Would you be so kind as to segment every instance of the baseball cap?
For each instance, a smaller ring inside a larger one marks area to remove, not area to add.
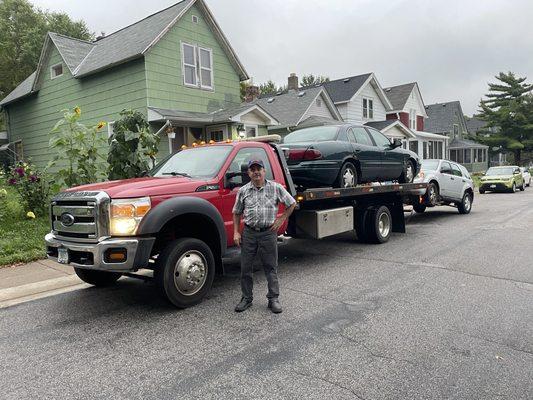
[[[264,162],[262,160],[258,159],[253,159],[248,162],[248,169],[249,169],[254,165],[258,165],[264,168]]]

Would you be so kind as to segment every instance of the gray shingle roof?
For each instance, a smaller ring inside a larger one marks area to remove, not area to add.
[[[142,55],[142,53],[163,31],[193,0],[184,0],[166,9],[147,17],[142,20],[109,35],[95,43],[95,47],[78,69],[76,75],[82,76]]]
[[[36,72],[34,72],[21,83],[10,93],[0,102],[0,107],[16,99],[21,98],[25,96],[30,94],[35,80]]]
[[[464,119],[461,106],[459,101],[452,101],[452,102],[432,104],[426,106],[426,110],[428,117],[425,121],[423,130],[434,133],[439,133],[450,132],[453,128],[453,124],[459,124],[460,117]]]
[[[365,123],[365,125],[376,129],[379,130],[385,129],[387,127],[397,122],[399,120],[386,120],[382,121],[373,121]]]
[[[386,88],[384,88],[385,93],[387,96],[393,107],[393,110],[402,110],[404,107],[416,83],[410,83]]]
[[[369,77],[371,73],[349,77],[327,82],[323,84],[334,103],[343,102],[349,101],[358,90],[359,90]]]
[[[259,105],[275,118],[276,118],[281,125],[274,127],[276,129],[295,126],[307,110],[318,94],[322,89],[322,87],[311,87],[297,91],[289,91],[280,95],[273,95],[269,97],[264,97],[257,99],[251,103]],[[274,99],[273,101],[269,102],[269,99]]]
[[[484,145],[471,140],[461,139],[454,138],[449,144],[449,148],[451,149],[464,148],[480,148],[487,149],[489,146]]]
[[[469,118],[465,118],[466,120],[467,128],[469,132],[469,133],[474,134],[479,131],[485,128],[487,124],[486,122],[474,116],[474,117]]]
[[[65,62],[72,73],[73,73],[78,66],[89,53],[96,45],[95,43],[77,39],[50,32],[49,35],[51,39],[58,49]]]

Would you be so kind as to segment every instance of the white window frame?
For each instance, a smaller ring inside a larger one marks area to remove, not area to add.
[[[366,119],[373,119],[374,117],[373,102],[373,98],[364,97],[362,100],[363,114],[363,118]],[[366,101],[367,106],[365,109],[365,99]],[[365,117],[365,113],[366,111],[366,115]]]
[[[247,126],[248,127],[255,128],[255,136],[253,137],[258,137],[259,135],[259,130],[258,125],[254,124],[249,124],[245,123],[243,124],[244,128],[244,132],[246,133]]]
[[[213,53],[212,49],[207,48],[199,46],[197,47],[198,51],[198,55],[197,59],[198,67],[198,71],[200,86],[203,89],[208,89],[212,90],[214,86],[213,62]],[[201,62],[201,52],[202,50],[207,51],[209,54],[209,58],[210,66],[211,68],[202,67]],[[204,85],[202,81],[202,73],[201,75],[202,70],[210,71],[211,86]]]
[[[197,50],[197,46],[187,43],[181,41],[181,48],[182,54],[181,54],[183,82],[185,86],[197,88],[199,84],[198,73],[198,63]],[[185,46],[192,47],[193,51],[194,59],[194,64],[185,63]],[[185,70],[185,66],[194,68],[194,73],[195,83],[190,83],[186,82],[186,77]]]
[[[416,130],[416,123],[417,118],[416,109],[410,109],[409,112],[409,128],[412,129]]]
[[[459,134],[459,125],[457,124],[453,124],[452,131],[452,138],[456,138]],[[457,131],[456,133],[456,129],[457,127]]]
[[[52,65],[50,68],[50,75],[52,80],[57,78],[63,75],[64,73],[64,68],[63,63],[59,63]],[[57,66],[61,66],[62,70],[61,74],[56,74],[55,72],[55,68],[59,67]]]

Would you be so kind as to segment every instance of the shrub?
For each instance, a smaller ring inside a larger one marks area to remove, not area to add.
[[[8,174],[8,184],[14,188],[20,197],[23,206],[27,212],[32,212],[38,215],[45,215],[48,203],[50,188],[44,173],[39,171],[30,163],[20,161],[14,166],[10,170]],[[7,197],[7,191],[4,196]]]
[[[124,110],[120,113],[121,119],[116,121],[113,126],[113,134],[108,138],[109,146],[109,151],[107,160],[109,164],[108,177],[111,180],[131,178],[143,176],[146,172],[155,165],[155,157],[158,151],[159,137],[150,131],[148,123],[141,112],[130,110]]]
[[[105,126],[105,122],[99,122],[96,126],[88,127],[78,121],[81,115],[81,110],[78,106],[72,110],[63,110],[63,118],[57,122],[51,132],[52,136],[49,143],[50,149],[54,149],[58,152],[49,163],[47,168],[57,165],[59,160],[66,160],[66,167],[59,168],[55,176],[57,183],[64,186],[71,187],[96,182],[104,177],[104,169],[102,163],[106,159],[100,154],[99,149],[105,145],[105,137],[102,136],[100,130]]]

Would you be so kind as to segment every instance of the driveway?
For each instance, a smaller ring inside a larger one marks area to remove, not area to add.
[[[266,309],[266,280],[257,273],[254,306],[240,315],[232,311],[240,296],[237,264],[229,265],[230,274],[216,281],[210,296],[200,305],[188,310],[175,310],[159,297],[151,283],[122,278],[117,287],[106,289],[83,289],[0,310],[0,381],[3,399],[137,398],[172,399],[296,398],[309,399],[533,399],[533,233],[533,188],[523,193],[477,195],[471,215],[461,216],[453,208],[438,208],[421,215],[406,215],[408,234],[395,234],[389,243],[380,246],[357,244],[349,234],[328,241],[292,241],[280,249],[280,273],[283,313],[275,316]]]

